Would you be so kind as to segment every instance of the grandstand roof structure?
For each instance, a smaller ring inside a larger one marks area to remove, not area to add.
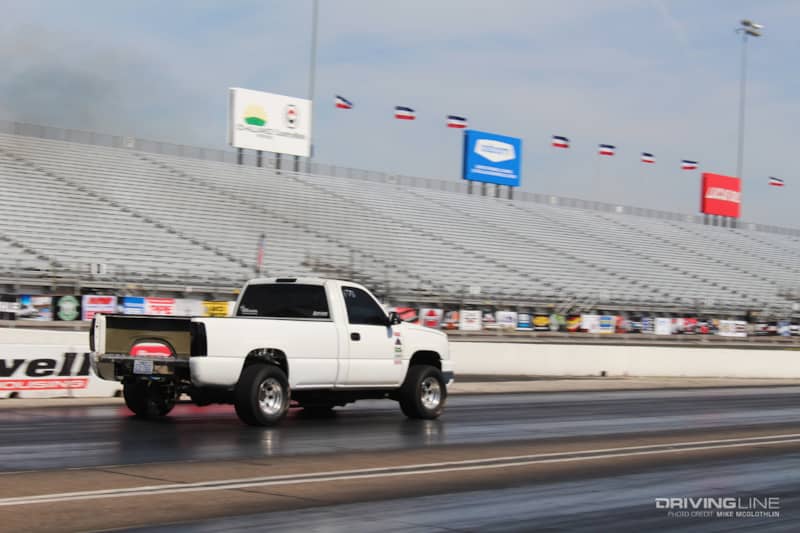
[[[744,313],[749,310],[779,316],[790,315],[796,306],[793,291],[800,278],[800,230],[742,222],[736,228],[706,225],[699,216],[520,192],[512,199],[467,194],[462,182],[403,176],[315,164],[298,172],[276,169],[272,158],[261,168],[235,162],[236,154],[117,136],[0,121],[0,277],[3,283],[54,287],[69,279],[84,287],[175,289],[190,287],[211,291],[229,291],[255,275],[259,239],[265,234],[263,274],[271,276],[344,277],[364,283],[394,301],[484,303],[569,310],[606,309]]]

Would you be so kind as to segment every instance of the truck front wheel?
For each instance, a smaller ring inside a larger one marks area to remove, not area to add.
[[[440,370],[434,366],[426,365],[414,365],[409,368],[406,378],[400,390],[399,401],[402,412],[409,418],[424,419],[436,419],[442,412],[446,403],[447,390]]]
[[[281,369],[274,365],[254,364],[245,368],[235,389],[235,410],[240,419],[246,424],[256,426],[269,426],[277,424],[288,412],[290,397],[290,391],[287,377]]]
[[[176,396],[172,387],[142,380],[124,382],[123,389],[123,394],[126,405],[138,418],[154,418],[166,415],[171,411],[175,404]]]

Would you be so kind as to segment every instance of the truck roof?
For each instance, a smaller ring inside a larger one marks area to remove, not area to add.
[[[343,280],[336,280],[328,278],[321,278],[307,277],[303,278],[285,277],[279,277],[277,278],[255,278],[248,281],[246,285],[249,285],[283,283],[295,283],[309,285],[323,285],[327,282],[334,281],[346,283],[351,283],[354,285],[360,286],[360,284]]]

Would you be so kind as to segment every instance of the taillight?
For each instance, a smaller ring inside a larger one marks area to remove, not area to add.
[[[91,320],[89,334],[89,339],[90,351],[94,352],[95,350],[96,352],[95,345],[95,330],[96,318],[93,317]]]
[[[156,341],[146,341],[144,342],[140,342],[136,344],[131,348],[130,353],[131,356],[162,357],[173,357],[173,352],[170,346],[165,343]]]
[[[192,322],[190,326],[191,341],[190,352],[190,356],[207,356],[207,341],[205,324],[201,322]]]

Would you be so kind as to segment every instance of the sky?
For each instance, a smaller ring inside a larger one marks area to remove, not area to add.
[[[320,0],[314,119],[315,160],[338,165],[452,180],[460,180],[463,132],[445,128],[446,114],[465,115],[474,128],[523,138],[522,190],[689,213],[698,212],[700,171],[735,174],[741,41],[734,31],[743,17],[765,24],[764,36],[748,42],[747,112],[742,215],[748,221],[800,227],[800,177],[793,157],[800,115],[799,35],[800,3],[794,0],[497,0]],[[304,97],[309,91],[311,0],[180,0],[96,1],[0,0],[0,118],[225,149],[228,87],[241,87]],[[416,108],[417,121],[393,120],[394,105]],[[569,136],[573,147],[564,151],[549,146],[551,134]],[[600,142],[618,146],[615,158],[599,157],[595,149]],[[351,111],[336,110],[332,103],[336,93],[356,103]],[[680,171],[682,158],[700,161],[699,172]],[[783,178],[788,186],[782,189],[767,186],[769,175]],[[641,151],[655,154],[655,166],[639,162]]]

